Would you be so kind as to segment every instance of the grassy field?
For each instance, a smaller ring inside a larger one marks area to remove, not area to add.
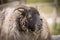
[[[53,28],[51,31],[53,35],[54,34],[56,35],[60,34],[60,23],[56,23],[56,29]]]
[[[29,5],[52,5],[54,2],[54,0],[27,0],[27,2],[25,2]],[[38,9],[45,13],[51,13],[53,10],[53,6],[49,7],[45,7],[41,8]],[[57,10],[60,15],[60,5],[57,9]],[[60,0],[56,0],[58,1],[58,4],[60,4]]]
[[[27,3],[50,3],[54,1],[55,0],[32,0],[34,1],[30,0],[27,0]]]

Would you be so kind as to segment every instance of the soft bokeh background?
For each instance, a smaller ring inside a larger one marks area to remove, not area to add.
[[[32,6],[36,8],[46,19],[48,23],[51,33],[55,35],[59,35],[60,33],[60,0],[0,0],[0,11],[7,6],[10,6],[15,5],[15,6],[19,4],[26,4],[28,6]]]

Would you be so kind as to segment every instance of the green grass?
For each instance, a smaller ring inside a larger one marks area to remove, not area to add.
[[[56,35],[60,34],[60,23],[57,23],[57,26],[55,30],[54,28],[51,30],[52,34]]]
[[[53,7],[43,7],[38,10],[40,11],[47,14],[52,14],[53,10]]]
[[[27,0],[27,3],[50,3],[54,1],[55,0]]]

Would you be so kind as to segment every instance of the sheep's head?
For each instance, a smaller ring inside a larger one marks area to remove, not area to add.
[[[42,27],[42,18],[41,20],[40,15],[38,11],[36,11],[38,10],[33,7],[22,7],[15,9],[19,11],[18,13],[20,14],[20,17],[16,19],[20,20],[18,22],[18,23],[21,29],[18,30],[23,30],[27,29],[31,31],[40,30]]]

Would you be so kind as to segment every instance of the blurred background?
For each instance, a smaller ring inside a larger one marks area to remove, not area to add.
[[[43,16],[45,16],[46,19],[48,23],[51,33],[55,35],[60,35],[60,0],[0,0],[0,13],[1,11],[1,10],[7,7],[8,5],[8,7],[15,6],[22,4],[24,4],[28,6],[32,6],[36,8]]]

